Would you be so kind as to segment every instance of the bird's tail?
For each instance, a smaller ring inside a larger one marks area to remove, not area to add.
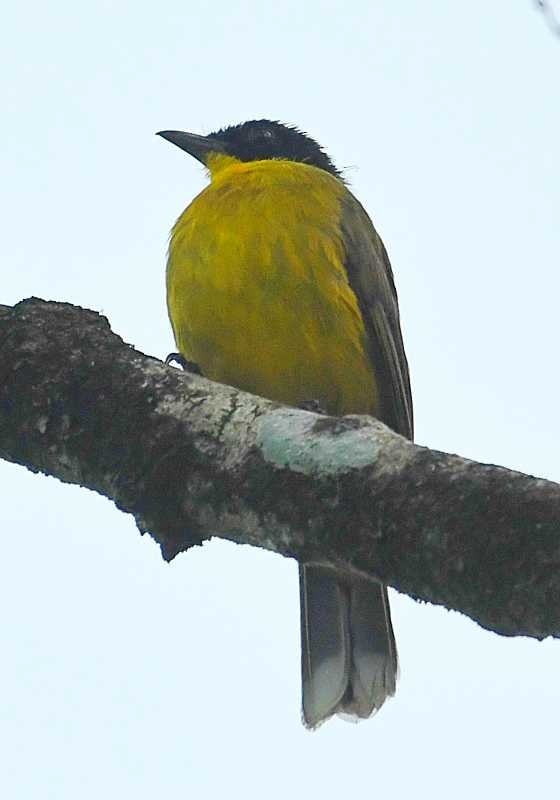
[[[313,565],[300,565],[301,638],[302,642],[302,702],[304,723],[312,729],[336,712],[355,719],[366,718],[380,708],[387,697],[394,694],[398,668],[396,645],[392,627],[386,587],[380,582],[343,574],[330,569]]]

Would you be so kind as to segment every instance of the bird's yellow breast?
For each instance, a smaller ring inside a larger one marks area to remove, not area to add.
[[[167,273],[167,297],[169,313],[178,349],[186,358],[197,363],[206,377],[276,400],[295,405],[307,400],[317,400],[330,413],[375,413],[379,409],[374,370],[367,353],[366,335],[356,296],[350,286],[344,264],[345,253],[340,227],[340,202],[346,189],[340,181],[319,168],[287,161],[259,161],[244,163],[229,158],[220,164],[209,165],[213,175],[212,183],[196,197],[176,222],[171,235]]]

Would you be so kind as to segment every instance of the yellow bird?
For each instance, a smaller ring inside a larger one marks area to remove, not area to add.
[[[401,335],[397,297],[387,252],[367,213],[346,186],[339,171],[317,142],[296,128],[266,119],[225,128],[207,136],[167,130],[158,134],[199,160],[208,170],[211,181],[180,216],[172,230],[167,269],[167,306],[177,346],[184,360],[196,364],[207,378],[294,406],[314,401],[330,415],[371,414],[408,439],[413,437],[412,405],[408,367]],[[369,717],[396,690],[397,656],[386,587],[378,582],[315,565],[300,564],[303,717],[306,725],[313,728],[336,712],[359,718]]]

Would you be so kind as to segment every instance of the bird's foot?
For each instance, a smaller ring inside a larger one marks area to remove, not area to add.
[[[323,415],[327,415],[327,411],[322,405],[320,401],[316,399],[311,399],[302,401],[298,404],[298,408],[302,410],[310,411],[319,414]]]
[[[165,365],[170,365],[174,363],[180,366],[185,371],[198,375],[202,375],[202,372],[199,366],[196,362],[190,361],[185,358],[179,352],[173,352],[168,355],[165,360]]]

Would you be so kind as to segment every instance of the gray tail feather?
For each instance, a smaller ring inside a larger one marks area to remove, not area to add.
[[[304,723],[312,729],[337,712],[355,718],[367,718],[383,705],[386,698],[394,694],[398,668],[396,646],[391,621],[386,587],[379,582],[340,573],[328,568],[300,564],[301,637],[302,641],[302,699]]]

